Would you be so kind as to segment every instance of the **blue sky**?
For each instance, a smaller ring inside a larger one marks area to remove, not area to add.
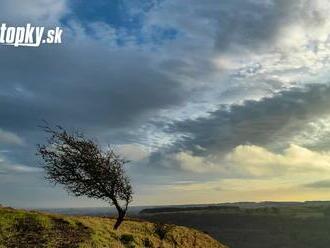
[[[70,197],[60,186],[54,187],[46,182],[35,154],[36,144],[44,142],[45,137],[38,127],[42,120],[71,129],[78,129],[95,138],[105,147],[109,143],[123,156],[132,161],[127,168],[135,190],[134,205],[203,203],[235,201],[288,200],[329,200],[330,175],[329,102],[330,91],[328,79],[330,62],[330,4],[325,0],[303,0],[291,1],[279,0],[177,1],[173,0],[151,1],[96,1],[44,0],[5,0],[0,3],[1,20],[12,25],[21,25],[30,22],[35,25],[51,27],[60,26],[64,29],[63,45],[45,45],[39,48],[26,48],[0,47],[0,203],[17,207],[103,206],[102,202]]]

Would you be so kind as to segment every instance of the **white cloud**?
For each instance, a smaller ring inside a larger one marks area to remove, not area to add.
[[[297,134],[292,137],[292,142],[301,146],[313,147],[317,147],[321,149],[325,149],[330,143],[330,117],[329,115],[322,118],[321,118],[308,122],[303,130],[300,130]]]
[[[116,148],[117,152],[126,159],[133,161],[140,161],[148,157],[149,153],[149,152],[146,147],[142,146],[144,145],[134,144],[124,144],[120,145],[117,145]]]
[[[320,200],[327,200],[330,196],[327,183],[325,188],[318,186],[320,183],[329,182],[330,164],[330,151],[321,152],[315,151],[293,144],[282,152],[273,152],[259,146],[249,145],[242,145],[235,148],[222,159],[218,158],[219,163],[215,163],[214,158],[206,157],[194,156],[189,153],[178,153],[176,158],[182,168],[197,173],[209,173],[220,176],[212,180],[202,181],[198,182],[194,181],[183,184],[170,184],[164,190],[174,197],[178,197],[183,191],[186,199],[182,199],[182,204],[196,199],[201,202],[248,201],[263,201],[267,200],[288,201]],[[204,196],[207,191],[207,197]]]
[[[3,156],[2,157],[0,153],[0,174],[5,173],[3,174],[20,173],[31,173],[40,172],[41,170],[41,168],[32,167],[24,165],[16,164],[14,164],[9,161]]]
[[[25,142],[19,136],[11,132],[10,132],[0,129],[0,144],[2,143],[6,144],[15,145],[21,145]]]
[[[198,173],[204,173],[218,171],[222,170],[222,166],[215,163],[203,157],[193,155],[191,152],[180,152],[174,155],[174,159],[178,164],[182,170]]]
[[[41,24],[39,22],[50,24],[57,23],[61,17],[69,11],[67,4],[67,0],[33,0],[29,1],[23,0],[2,0],[0,4],[0,13],[3,21],[10,22],[14,23],[23,21],[36,22],[35,24]]]
[[[259,146],[251,145],[239,145],[223,157],[221,155],[204,157],[200,156],[196,156],[189,152],[180,152],[174,155],[175,162],[179,165],[182,170],[198,173],[217,173],[223,178],[243,177],[250,178],[265,178],[295,176],[303,178],[307,176],[311,177],[310,179],[316,175],[320,176],[330,172],[330,151],[324,152],[312,151],[312,150],[296,145],[292,144],[281,153],[276,153]]]
[[[282,153],[274,153],[262,147],[250,145],[242,145],[235,148],[231,153],[227,155],[226,160],[238,167],[243,171],[254,176],[264,176],[285,175],[289,174],[298,176],[302,174],[318,173],[322,174],[326,172],[330,172],[330,151],[326,152],[321,152],[313,151],[297,145],[292,144]]]

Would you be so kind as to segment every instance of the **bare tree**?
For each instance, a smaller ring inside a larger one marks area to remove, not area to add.
[[[77,132],[71,133],[59,126],[53,129],[47,125],[42,129],[50,136],[45,145],[38,145],[38,150],[37,155],[41,156],[44,162],[43,167],[46,172],[46,178],[51,182],[55,184],[62,184],[69,193],[73,193],[76,196],[86,196],[92,198],[100,199],[106,201],[115,206],[118,213],[117,221],[114,226],[114,230],[118,229],[126,214],[129,203],[132,201],[132,189],[129,178],[125,175],[124,165],[127,161],[118,156],[111,148],[107,151],[103,151],[95,141],[87,138],[82,134]]]

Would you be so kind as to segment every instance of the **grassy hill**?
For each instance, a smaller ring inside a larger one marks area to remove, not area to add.
[[[0,248],[103,248],[119,248],[123,247],[130,248],[136,247],[155,248],[161,247],[164,248],[191,248],[195,247],[206,248],[223,248],[225,247],[209,236],[196,230],[184,227],[171,225],[155,224],[149,222],[136,220],[126,220],[117,232],[112,229],[115,220],[110,218],[91,217],[85,216],[81,217],[58,215],[35,212],[30,212],[22,210],[0,207]]]

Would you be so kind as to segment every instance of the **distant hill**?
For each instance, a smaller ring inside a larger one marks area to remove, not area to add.
[[[154,208],[144,209],[139,213],[142,214],[162,213],[178,212],[197,211],[208,211],[217,210],[228,211],[232,210],[233,211],[237,211],[241,209],[237,206],[201,206],[199,207],[170,207]]]
[[[225,211],[238,211],[241,209],[255,209],[259,208],[290,207],[330,207],[330,201],[316,201],[294,202],[279,202],[265,201],[263,202],[240,202],[228,203],[210,204],[188,205],[169,206],[163,207],[148,207],[140,211],[140,214],[144,214],[167,213],[180,212],[195,211],[210,211],[214,210]]]
[[[80,216],[69,216],[43,213],[32,211],[17,210],[9,208],[0,207],[0,248],[86,248],[132,248],[136,247],[153,248],[170,248],[174,247],[179,248],[224,248],[226,247],[206,234],[190,228],[172,225],[155,224],[145,221],[131,219],[124,222],[117,232],[112,229],[115,220],[111,218]]]

